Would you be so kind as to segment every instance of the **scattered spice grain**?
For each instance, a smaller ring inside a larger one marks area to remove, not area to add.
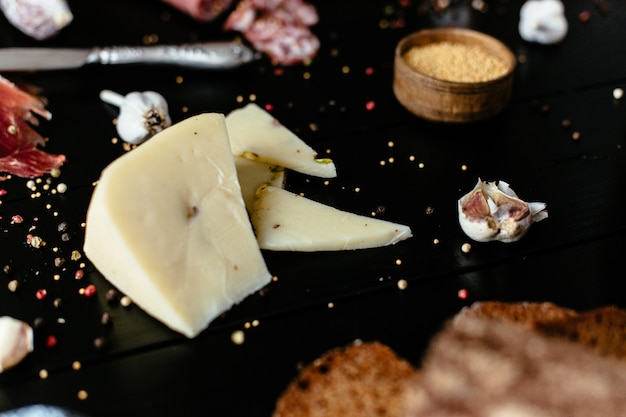
[[[244,343],[245,339],[245,335],[243,331],[241,330],[236,330],[232,332],[231,337],[231,341],[236,345],[241,345]]]
[[[101,324],[104,326],[110,326],[112,323],[112,318],[109,312],[103,312],[101,316]]]
[[[404,54],[404,58],[411,68],[426,75],[442,80],[457,82],[482,82],[496,79],[504,75],[508,69],[507,65],[497,57],[487,52],[482,48],[457,42],[442,41],[424,45],[411,47]]]
[[[99,350],[103,349],[106,345],[106,339],[103,337],[96,337],[93,342],[94,347]]]

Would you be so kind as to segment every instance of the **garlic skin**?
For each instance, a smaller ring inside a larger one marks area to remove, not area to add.
[[[532,224],[548,217],[546,204],[537,202],[527,203],[520,199],[507,183],[501,180],[496,185],[496,182],[484,182],[479,178],[475,188],[457,201],[459,221],[461,228],[468,237],[478,242],[499,241],[507,243],[517,241],[524,236]]]
[[[73,15],[66,0],[0,0],[0,8],[9,22],[15,27],[25,34],[39,41],[45,40],[58,34],[59,31],[68,25],[73,21]]]
[[[137,145],[143,142],[155,134],[170,126],[172,122],[168,112],[168,104],[164,97],[155,91],[133,92],[123,96],[109,90],[102,90],[99,97],[104,101],[120,108],[120,112],[118,117],[116,126],[117,132],[121,139],[131,144]]]
[[[17,319],[7,316],[2,316],[0,319],[0,373],[16,365],[24,359],[28,353],[32,352],[34,348],[33,337],[33,329],[26,323]]]
[[[568,23],[564,13],[564,4],[559,0],[528,0],[522,6],[520,10],[520,18],[518,28],[519,33],[522,38],[529,42],[534,42],[542,44],[554,44],[562,41],[566,35],[568,30]]]

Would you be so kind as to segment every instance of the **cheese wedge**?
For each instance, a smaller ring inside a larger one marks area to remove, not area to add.
[[[284,168],[277,166],[255,161],[242,157],[234,156],[235,164],[243,198],[248,212],[251,213],[253,203],[256,198],[256,192],[259,187],[265,184],[269,184],[280,188],[284,188],[286,179],[286,173]]]
[[[84,251],[96,268],[114,285],[145,311],[171,328],[190,338],[194,337],[219,315],[270,282],[271,278],[259,248],[244,205],[227,134],[224,114],[207,113],[191,117],[162,131],[137,148],[117,159],[104,169],[94,190],[87,214]]]
[[[259,245],[262,249],[281,251],[333,251],[371,248],[391,245],[411,237],[411,230],[408,226],[343,211],[270,185],[265,185],[258,190],[251,217]]]
[[[227,128],[229,135],[233,154],[273,165],[277,165],[308,175],[324,178],[333,178],[337,176],[335,164],[328,158],[318,158],[317,152],[282,124],[269,113],[254,103],[250,103],[243,107],[232,111],[226,117]]]

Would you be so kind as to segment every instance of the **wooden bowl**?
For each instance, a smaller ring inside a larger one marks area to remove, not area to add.
[[[486,119],[497,115],[508,104],[511,94],[516,59],[511,50],[498,40],[490,36],[473,30],[456,28],[439,28],[421,30],[400,40],[395,51],[393,87],[394,94],[400,103],[413,114],[432,121],[458,123],[471,122]]]

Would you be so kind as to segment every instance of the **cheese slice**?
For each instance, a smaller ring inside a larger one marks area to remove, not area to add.
[[[243,198],[248,212],[251,213],[253,203],[256,198],[256,192],[259,187],[265,184],[269,184],[277,187],[284,188],[286,179],[286,175],[285,168],[256,161],[242,157],[234,156],[235,164]]]
[[[233,154],[273,165],[277,165],[308,175],[325,178],[333,178],[337,176],[335,164],[330,158],[318,158],[318,153],[266,111],[254,103],[250,103],[243,107],[232,111],[225,117]]]
[[[411,230],[408,226],[344,211],[298,195],[281,188],[266,185],[259,188],[251,217],[259,245],[263,249],[279,251],[332,251],[380,247],[394,244],[412,236]]]
[[[94,190],[87,214],[84,251],[96,268],[114,285],[145,311],[171,328],[190,338],[194,337],[220,314],[270,282],[271,278],[259,248],[244,205],[227,134],[224,114],[206,113],[191,117],[162,131],[140,146],[117,159],[104,169]]]

